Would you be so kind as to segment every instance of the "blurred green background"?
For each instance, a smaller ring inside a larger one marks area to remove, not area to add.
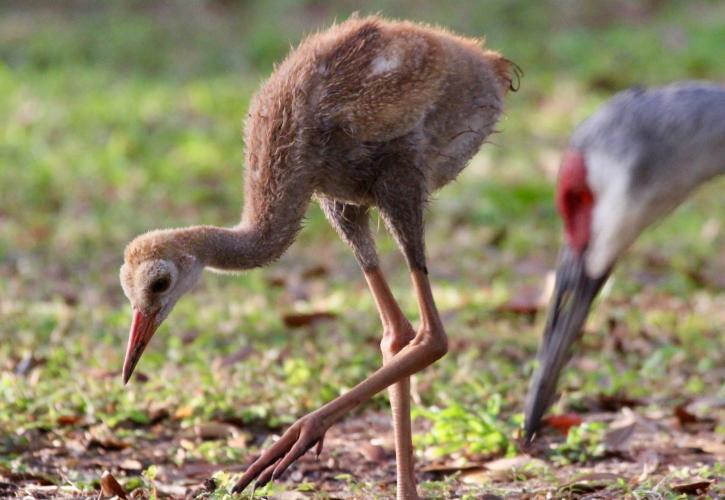
[[[499,130],[457,182],[438,193],[428,213],[430,270],[451,339],[451,354],[418,376],[420,419],[439,431],[422,435],[419,450],[440,455],[510,452],[544,314],[538,302],[531,314],[519,314],[511,304],[538,293],[555,261],[560,229],[551,198],[560,153],[573,126],[615,92],[629,86],[695,78],[725,81],[725,2],[717,1],[616,0],[611,2],[560,0],[412,1],[74,1],[5,1],[0,4],[0,370],[0,467],[10,471],[41,469],[57,483],[96,488],[97,477],[91,468],[69,468],[62,475],[48,463],[29,458],[28,450],[52,433],[67,437],[101,425],[133,443],[144,438],[152,404],[185,411],[173,425],[183,428],[205,420],[234,417],[270,430],[289,422],[356,383],[379,364],[379,324],[354,259],[313,206],[297,243],[277,265],[238,276],[207,276],[195,292],[181,302],[138,366],[147,381],[122,388],[119,375],[131,314],[116,279],[124,245],[136,235],[153,228],[201,224],[234,225],[242,207],[242,127],[250,97],[274,66],[302,38],[356,12],[439,24],[486,41],[525,69],[520,92],[509,95]],[[664,406],[705,393],[723,394],[722,344],[725,327],[723,200],[723,179],[710,184],[638,243],[617,272],[608,295],[591,318],[581,357],[590,368],[567,372],[560,409],[586,407],[587,396],[624,393]],[[414,318],[416,312],[402,259],[381,227],[378,237],[385,268],[405,310]],[[183,452],[214,463],[243,462],[263,441],[254,434],[249,449],[233,451],[221,444]],[[284,322],[291,313],[330,312],[337,318],[292,331]],[[612,331],[635,337],[645,331],[645,348],[612,350]],[[57,429],[58,418],[70,415],[81,419],[67,428]],[[386,405],[383,394],[361,410],[370,412]],[[236,363],[223,361],[246,347],[252,352]],[[441,417],[440,408],[455,409]]]

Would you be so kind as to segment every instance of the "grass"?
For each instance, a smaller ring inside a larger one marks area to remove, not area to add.
[[[471,461],[514,455],[523,397],[545,314],[517,315],[500,308],[525,285],[539,286],[556,257],[560,227],[551,201],[558,156],[572,127],[615,91],[635,83],[654,84],[682,78],[722,78],[725,10],[720,2],[619,3],[622,13],[589,1],[567,10],[557,3],[520,1],[461,2],[451,9],[434,2],[297,2],[276,0],[229,5],[212,1],[177,4],[127,2],[75,3],[64,10],[47,3],[7,3],[0,7],[0,92],[0,142],[0,339],[0,474],[30,484],[34,474],[69,491],[93,495],[99,486],[100,468],[46,452],[55,448],[100,455],[128,489],[135,484],[149,492],[191,463],[243,464],[286,425],[351,387],[379,365],[379,326],[372,302],[351,255],[313,206],[298,242],[276,266],[231,277],[211,275],[177,307],[144,356],[138,370],[146,375],[123,388],[119,376],[130,317],[116,277],[126,242],[150,228],[206,223],[232,225],[241,211],[242,123],[251,94],[272,67],[300,37],[356,10],[440,23],[467,34],[482,35],[526,70],[520,93],[511,95],[500,132],[456,182],[438,194],[428,213],[428,246],[435,294],[451,337],[451,351],[445,359],[415,377],[418,464]],[[643,414],[663,423],[677,405],[706,395],[725,398],[721,360],[725,328],[723,282],[722,179],[702,189],[666,221],[646,233],[621,264],[607,293],[591,317],[578,355],[565,374],[556,411],[575,409],[587,414],[599,395],[641,399]],[[460,475],[427,474],[423,488],[433,497],[515,493],[528,486],[555,492],[578,468],[610,464],[599,452],[605,424],[594,420],[564,439],[552,437],[550,476],[479,483]],[[691,477],[723,478],[721,466],[704,464],[699,468],[675,464],[673,473],[662,465],[657,481],[613,486],[612,496],[670,492],[662,484]],[[382,228],[378,235],[385,269],[407,315],[415,319],[416,310],[401,257]],[[362,496],[389,496],[392,486],[358,470],[332,469],[334,488]],[[193,436],[196,426],[223,419],[248,442],[241,448]],[[336,319],[293,331],[284,325],[285,313],[334,312]],[[330,485],[293,480],[274,485],[272,491],[302,489],[322,498]],[[351,421],[386,412],[386,396],[379,395],[356,412]],[[145,471],[121,469],[117,460],[138,456]],[[711,438],[723,442],[725,426],[719,419]],[[219,498],[235,476],[219,475]],[[142,451],[155,443],[164,443],[159,457]],[[124,448],[113,456],[110,435]],[[322,277],[307,271],[323,267]]]

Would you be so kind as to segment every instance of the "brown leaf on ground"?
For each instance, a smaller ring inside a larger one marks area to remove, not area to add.
[[[284,287],[286,283],[286,276],[280,275],[282,274],[276,274],[278,275],[274,275],[267,278],[267,282],[270,287],[274,287],[279,288]]]
[[[83,420],[83,417],[79,415],[63,415],[58,417],[56,421],[58,425],[65,426],[73,426],[79,423]]]
[[[188,489],[184,486],[176,484],[169,484],[159,483],[155,485],[161,499],[165,497],[172,498],[184,498],[187,490]]]
[[[597,405],[600,411],[611,412],[616,412],[621,410],[622,408],[640,406],[644,403],[640,399],[628,397],[626,394],[620,393],[612,395],[608,395],[601,393],[597,396]]]
[[[567,435],[571,427],[578,426],[582,423],[582,419],[579,415],[572,413],[566,413],[568,414],[554,415],[547,416],[543,421],[544,425],[555,429],[561,432],[562,434]]]
[[[120,376],[120,370],[111,370],[100,368],[90,368],[88,372],[90,377],[97,379],[103,379],[114,378]]]
[[[369,461],[380,463],[386,462],[388,458],[388,454],[382,446],[376,445],[366,442],[361,445],[359,449],[360,453]]]
[[[700,448],[706,453],[725,459],[725,443],[720,442],[716,441],[712,441],[708,440],[701,443]]]
[[[233,448],[244,449],[248,446],[248,442],[251,437],[245,434],[239,434],[239,435],[227,441],[227,446]]]
[[[138,383],[145,383],[149,381],[149,376],[143,372],[139,371],[135,371],[133,375],[132,376],[134,381]]]
[[[322,265],[317,265],[306,268],[302,273],[301,276],[304,279],[308,279],[312,278],[323,277],[329,274],[328,268]]]
[[[285,313],[282,318],[285,325],[290,328],[297,328],[307,326],[320,321],[325,321],[335,319],[337,315],[330,312],[314,312],[310,313]]]
[[[512,457],[497,459],[484,464],[485,469],[490,472],[488,475],[491,480],[500,481],[510,481],[520,479],[523,477],[531,477],[537,474],[542,469],[546,467],[545,463],[541,460],[527,455],[520,455]]]
[[[125,459],[118,464],[119,468],[126,471],[139,471],[143,470],[143,465],[140,461],[133,459]]]
[[[463,463],[459,464],[446,462],[446,463],[429,464],[420,468],[421,472],[431,473],[445,475],[452,474],[461,471],[480,471],[484,469],[484,465],[481,463]]]
[[[695,495],[701,495],[705,493],[708,489],[711,484],[711,481],[701,480],[684,483],[670,485],[670,489],[673,491],[680,494]]]
[[[188,406],[182,406],[177,408],[173,415],[173,420],[182,420],[191,417],[193,413],[193,407],[186,405]]]
[[[688,424],[697,422],[698,420],[696,416],[688,411],[685,404],[675,407],[674,413],[680,425],[684,426]]]
[[[226,424],[211,421],[213,422],[203,422],[196,425],[194,429],[197,437],[203,440],[215,440],[224,439],[231,436],[233,433],[233,428]]]
[[[600,472],[596,473],[590,473],[579,476],[575,479],[559,488],[558,492],[567,497],[581,495],[594,492],[603,489],[622,478],[622,477],[616,474],[605,472]]]
[[[150,422],[151,425],[156,424],[168,418],[170,415],[168,407],[163,403],[151,403],[148,408],[147,411]]]
[[[87,448],[98,447],[108,450],[119,450],[129,447],[128,443],[117,438],[107,426],[103,425],[98,425],[90,429],[86,435],[87,440],[86,445]]]
[[[639,477],[637,481],[641,483],[647,479],[650,474],[654,473],[657,469],[659,465],[659,456],[656,451],[652,450],[647,450],[642,452],[638,458],[638,463],[642,464],[642,472]]]
[[[534,458],[528,455],[518,455],[513,457],[496,459],[484,464],[485,468],[492,471],[508,471],[514,469],[518,469],[532,465],[543,466],[544,462],[540,459]]]
[[[488,483],[492,481],[491,474],[490,472],[483,469],[472,469],[470,470],[463,470],[460,475],[460,479],[463,483],[470,484],[474,484],[478,485]]]
[[[113,476],[108,470],[103,472],[100,482],[103,496],[111,497],[116,496],[123,499],[127,499],[126,493],[124,489]]]
[[[185,346],[186,345],[193,343],[199,335],[199,331],[194,329],[182,333],[181,338],[182,342]]]
[[[684,429],[693,430],[697,430],[701,429],[706,430],[711,430],[715,428],[716,422],[715,418],[705,418],[699,417],[690,411],[687,404],[682,404],[675,408],[674,413],[680,426]]]
[[[626,408],[620,417],[609,425],[609,428],[605,436],[604,441],[607,451],[617,451],[624,452],[628,451],[637,423],[636,416]]]

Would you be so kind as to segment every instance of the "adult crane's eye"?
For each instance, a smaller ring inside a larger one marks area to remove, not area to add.
[[[152,293],[157,294],[167,291],[171,283],[170,277],[166,276],[155,279],[150,285],[148,290]]]

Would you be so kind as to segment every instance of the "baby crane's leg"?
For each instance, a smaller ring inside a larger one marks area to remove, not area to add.
[[[396,458],[397,482],[397,499],[402,500],[417,499],[416,483],[414,468],[414,450],[412,442],[412,431],[410,409],[410,379],[407,377],[388,388],[389,396],[393,418]],[[414,331],[400,309],[387,284],[382,273],[378,268],[365,271],[365,276],[376,303],[384,328],[384,334],[381,344],[384,365],[389,363],[398,352],[414,338]]]
[[[422,244],[422,223],[422,204],[417,204],[419,212],[407,221],[403,218],[386,217],[386,221],[400,243],[411,266],[411,275],[421,314],[421,326],[413,340],[403,348],[386,364],[351,390],[294,423],[279,440],[261,455],[247,470],[234,487],[234,492],[240,492],[257,477],[259,484],[264,484],[283,473],[294,461],[317,443],[318,448],[328,428],[347,413],[379,392],[421,370],[442,357],[447,351],[447,338],[436,309],[426,272]],[[408,201],[415,204],[415,198],[409,196]]]
[[[369,230],[369,216],[367,207],[355,206],[325,199],[322,204],[326,215],[339,234],[352,248],[364,272],[366,280],[374,299],[384,330],[381,348],[384,363],[388,363],[393,357],[398,352],[414,338],[415,333],[394,298],[378,265],[374,242]],[[406,378],[388,388],[393,421],[397,477],[397,495],[399,499],[417,499],[414,468],[410,406],[410,379]]]
[[[420,305],[422,325],[413,340],[396,354],[390,361],[348,392],[298,420],[267,450],[250,466],[234,487],[234,492],[240,492],[257,477],[259,485],[265,484],[283,473],[289,465],[311,448],[317,444],[318,449],[327,429],[350,411],[371,398],[377,393],[423,369],[442,357],[447,351],[447,338],[437,313],[426,274],[415,269],[412,273],[412,280]]]

